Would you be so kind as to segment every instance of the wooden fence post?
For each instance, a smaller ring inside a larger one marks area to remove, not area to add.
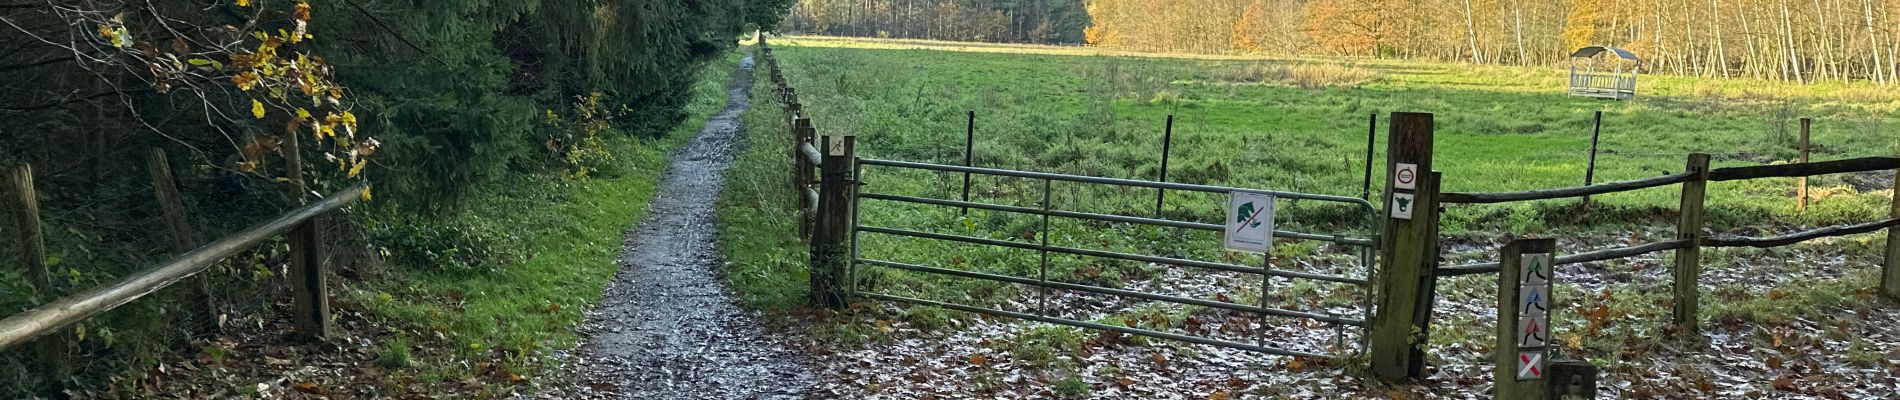
[[[818,205],[813,203],[812,199],[806,196],[806,191],[811,190],[816,180],[813,170],[815,167],[801,150],[801,146],[812,143],[812,137],[815,131],[810,119],[800,118],[796,124],[793,133],[794,142],[792,148],[795,165],[793,176],[795,187],[792,195],[797,198],[798,212],[798,234],[801,239],[809,241],[812,237],[812,231],[814,220],[814,210]]]
[[[155,195],[172,247],[181,253],[191,251],[206,242],[189,223],[166,153],[162,149],[152,148],[148,155],[148,164]],[[215,331],[220,329],[216,304],[208,285],[208,277],[198,276],[191,279],[189,296],[193,298],[189,303],[198,312],[209,331]]]
[[[811,301],[814,306],[840,310],[845,304],[847,293],[843,275],[851,263],[848,240],[850,236],[852,212],[856,199],[852,197],[856,181],[853,175],[855,160],[855,136],[825,136],[820,150],[824,155],[821,165],[822,172],[816,228],[812,239],[811,256]]]
[[[1810,136],[1811,118],[1800,118],[1799,145],[1799,163],[1810,163]],[[1797,177],[1797,211],[1805,211],[1809,201],[1809,188],[1807,176]]]
[[[320,235],[319,222],[322,218],[318,217],[297,226],[287,236],[290,252],[289,284],[292,290],[292,320],[296,323],[298,340],[315,341],[330,337],[331,327],[329,316],[326,261]],[[297,135],[286,135],[283,153],[286,160],[287,177],[292,187],[293,203],[301,205],[307,191],[301,170],[301,155],[299,149]]]
[[[1900,228],[1888,228],[1887,235],[1884,269],[1880,285],[1880,292],[1891,299],[1900,300]],[[1895,193],[1890,212],[1891,218],[1900,218],[1900,170],[1895,170],[1894,187]]]
[[[13,215],[19,239],[21,261],[25,268],[24,274],[35,295],[41,303],[50,301],[59,294],[47,265],[36,191],[34,185],[31,165],[22,164],[12,169],[10,182],[13,189]],[[70,377],[71,367],[66,355],[66,335],[64,330],[41,337],[35,343],[37,363],[43,367],[43,388],[48,394],[63,391],[65,381]]]
[[[1388,141],[1388,183],[1383,197],[1387,214],[1381,237],[1383,266],[1376,277],[1376,308],[1370,330],[1372,371],[1381,379],[1391,381],[1422,377],[1426,328],[1419,323],[1429,315],[1431,283],[1436,262],[1436,228],[1438,182],[1430,172],[1432,167],[1433,115],[1420,113],[1392,113]],[[1400,176],[1398,169],[1401,163],[1417,166],[1410,179],[1416,182],[1416,190],[1397,189],[1392,183]],[[1406,212],[1410,212],[1410,218],[1400,218]],[[1408,199],[1411,204],[1400,204]]]
[[[1495,363],[1494,374],[1495,399],[1546,399],[1549,380],[1518,380],[1518,373],[1522,364],[1520,346],[1523,332],[1519,332],[1521,309],[1524,305],[1519,303],[1520,294],[1521,268],[1524,254],[1542,254],[1551,257],[1543,261],[1554,261],[1555,239],[1523,239],[1512,241],[1501,249],[1496,336],[1493,354]],[[1548,326],[1536,328],[1544,334],[1545,344],[1550,339]],[[1546,282],[1554,275],[1545,268]],[[1543,299],[1545,305],[1554,304],[1547,297]],[[1549,318],[1543,318],[1535,323],[1547,323]],[[1543,357],[1549,357],[1550,353],[1541,353]],[[1543,265],[1549,269],[1555,265]],[[1554,287],[1554,281],[1546,284]]]
[[[1704,236],[1704,197],[1710,170],[1710,158],[1708,154],[1697,153],[1689,155],[1685,171],[1693,176],[1682,185],[1679,221],[1677,239],[1689,242],[1675,252],[1673,304],[1673,322],[1680,328],[1690,332],[1696,331],[1699,302],[1700,247]]]

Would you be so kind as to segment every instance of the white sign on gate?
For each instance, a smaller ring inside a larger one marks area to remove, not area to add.
[[[1226,249],[1230,250],[1265,254],[1270,253],[1275,222],[1275,196],[1270,194],[1235,191],[1230,193],[1227,211],[1227,218],[1224,231]]]
[[[1406,193],[1393,193],[1392,203],[1390,209],[1392,218],[1409,220],[1413,218],[1415,205],[1415,199],[1414,194]]]
[[[1417,165],[1410,163],[1397,163],[1394,174],[1393,188],[1404,190],[1415,190],[1418,176]]]

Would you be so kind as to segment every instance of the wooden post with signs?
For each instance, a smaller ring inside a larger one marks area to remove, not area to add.
[[[22,164],[10,170],[13,199],[13,212],[22,264],[25,268],[24,274],[33,293],[42,302],[58,298],[59,294],[47,264],[37,197],[31,165]],[[58,333],[49,334],[38,339],[34,345],[39,369],[43,372],[43,389],[50,393],[61,391],[72,370],[66,355],[66,330]]]
[[[811,301],[814,306],[835,309],[843,308],[847,297],[845,275],[852,261],[849,250],[852,210],[856,202],[852,196],[856,182],[852,175],[855,165],[855,136],[824,136],[822,151],[824,156],[820,166],[822,170],[816,226],[811,243],[811,264],[810,269]]]
[[[1900,300],[1900,227],[1887,229],[1887,238],[1885,252],[1884,266],[1879,289],[1880,293],[1891,299]],[[1893,218],[1900,218],[1900,193],[1894,196],[1889,215]],[[1894,188],[1900,188],[1900,170],[1895,170]]]
[[[1496,399],[1542,399],[1547,397],[1551,334],[1549,324],[1553,304],[1550,290],[1553,285],[1555,239],[1524,239],[1511,242],[1501,250],[1498,300],[1497,331],[1494,375]]]
[[[1675,253],[1672,321],[1678,327],[1691,332],[1696,331],[1699,306],[1700,247],[1703,237],[1705,192],[1710,172],[1710,158],[1708,154],[1695,153],[1689,155],[1685,171],[1693,176],[1682,185],[1679,222],[1677,239],[1689,241]]]
[[[1394,381],[1422,377],[1426,327],[1419,324],[1429,315],[1434,266],[1436,262],[1437,183],[1430,171],[1432,167],[1433,120],[1431,114],[1415,113],[1393,113],[1389,124],[1387,188],[1383,195],[1388,217],[1383,224],[1381,258],[1383,265],[1375,279],[1377,285],[1375,314],[1370,327],[1370,350],[1372,370],[1381,380]],[[1405,179],[1405,170],[1411,171],[1409,181]]]

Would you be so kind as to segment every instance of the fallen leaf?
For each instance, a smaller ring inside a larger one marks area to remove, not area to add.
[[[1767,366],[1772,369],[1778,369],[1782,368],[1783,363],[1781,358],[1776,356],[1768,356],[1764,361]]]
[[[980,355],[972,355],[969,359],[970,363],[976,365],[981,366],[985,364],[986,360],[986,356],[978,354]]]
[[[1230,393],[1225,390],[1219,390],[1210,394],[1207,398],[1209,400],[1227,400],[1231,396]]]
[[[1773,386],[1776,390],[1783,391],[1793,391],[1794,389],[1793,385],[1794,381],[1792,377],[1788,375],[1784,375],[1773,380]]]
[[[559,304],[553,303],[549,303],[546,309],[547,313],[551,314],[559,312],[561,308]]]
[[[1166,356],[1160,353],[1155,353],[1152,358],[1159,367],[1166,370],[1167,366],[1168,360]]]
[[[308,382],[304,382],[292,386],[293,389],[303,393],[314,394],[323,394],[323,389],[314,383]]]

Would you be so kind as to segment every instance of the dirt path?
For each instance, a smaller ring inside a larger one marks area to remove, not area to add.
[[[718,262],[715,208],[740,127],[739,116],[748,107],[754,61],[749,54],[741,61],[728,88],[728,102],[689,145],[675,153],[651,206],[651,215],[629,234],[620,261],[622,267],[582,329],[586,338],[579,354],[581,392],[588,398],[747,399],[803,398],[814,378],[804,356],[765,335],[756,319],[736,306],[714,270]]]

